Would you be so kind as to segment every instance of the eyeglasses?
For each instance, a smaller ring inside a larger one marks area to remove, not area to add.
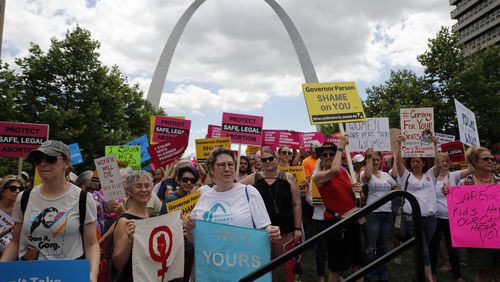
[[[31,162],[36,166],[41,164],[44,159],[46,163],[51,164],[55,164],[60,156],[51,156],[44,154],[40,154],[32,158]]]
[[[148,183],[142,184],[138,183],[134,185],[134,188],[138,190],[144,189],[143,188],[147,190],[151,188],[152,186]]]
[[[330,157],[334,157],[336,153],[323,153],[321,156],[325,158]]]
[[[183,177],[182,176],[181,180],[183,183],[187,183],[194,184],[196,183],[196,179],[195,178]]]
[[[227,167],[232,170],[235,168],[235,163],[233,162],[222,162],[220,163],[216,163],[215,166],[217,169],[222,171],[223,170]]]
[[[275,157],[273,156],[269,156],[271,157],[265,158],[261,157],[261,161],[264,163],[270,162],[274,161]]]
[[[18,189],[21,193],[24,189],[24,187],[20,186],[12,185],[10,185],[6,187],[10,190],[10,191],[14,193],[14,191],[15,193]]]
[[[290,157],[293,153],[290,151],[281,151],[280,153],[284,155],[289,155]]]
[[[486,161],[484,162],[490,161],[494,163],[497,162],[496,158],[492,157],[482,157],[484,158],[479,158],[484,161]]]

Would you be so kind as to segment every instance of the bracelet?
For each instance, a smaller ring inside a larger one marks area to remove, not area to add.
[[[295,228],[296,231],[302,231],[302,229],[300,228]]]
[[[344,148],[342,148],[338,147],[337,150],[340,151],[344,151]]]

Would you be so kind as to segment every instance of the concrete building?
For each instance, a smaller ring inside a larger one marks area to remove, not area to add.
[[[453,26],[452,30],[460,33],[460,40],[464,47],[464,54],[470,54],[494,44],[500,45],[500,0],[449,0],[450,5],[456,6],[454,10],[451,13],[451,18],[459,21]]]

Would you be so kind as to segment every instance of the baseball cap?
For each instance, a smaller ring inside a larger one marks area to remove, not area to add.
[[[56,156],[63,155],[67,160],[71,160],[71,153],[69,148],[66,144],[61,141],[55,140],[47,140],[38,148],[32,151],[28,154],[28,160],[33,158],[37,152],[38,152],[51,156]]]
[[[360,163],[364,161],[364,159],[363,155],[359,154],[356,154],[352,159],[353,162]]]
[[[324,151],[328,149],[335,151],[337,151],[337,146],[332,142],[325,142],[319,147],[315,148],[315,153],[319,155],[320,154]]]
[[[322,145],[321,144],[318,140],[312,140],[310,144],[311,149],[314,150]]]

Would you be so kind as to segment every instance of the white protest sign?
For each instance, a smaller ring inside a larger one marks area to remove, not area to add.
[[[113,201],[125,197],[125,193],[124,186],[119,170],[118,164],[115,155],[111,154],[94,160],[95,165],[98,173],[100,182],[106,201]]]
[[[349,147],[352,152],[365,152],[367,148],[372,148],[376,151],[390,151],[391,149],[389,125],[389,118],[367,118],[365,122],[360,122],[346,123],[346,132],[349,137]]]
[[[9,215],[1,210],[0,211],[0,233],[2,233],[6,231],[11,227],[13,226],[14,222],[10,215]],[[0,253],[3,253],[4,249],[5,249],[12,239],[13,235],[13,231],[12,230],[6,234],[2,237],[0,237]]]
[[[401,147],[402,157],[434,157],[434,148],[431,139],[434,129],[433,108],[401,108],[400,111],[401,121],[400,125],[401,129],[401,134],[406,137],[406,141],[402,142]]]
[[[439,133],[435,132],[434,135],[437,139],[437,147],[440,148],[442,144],[443,144],[455,141],[455,137],[456,136],[447,134]]]
[[[460,141],[469,146],[474,146],[479,147],[480,143],[477,126],[476,120],[474,112],[471,111],[457,100],[454,100],[457,116],[460,135]]]

